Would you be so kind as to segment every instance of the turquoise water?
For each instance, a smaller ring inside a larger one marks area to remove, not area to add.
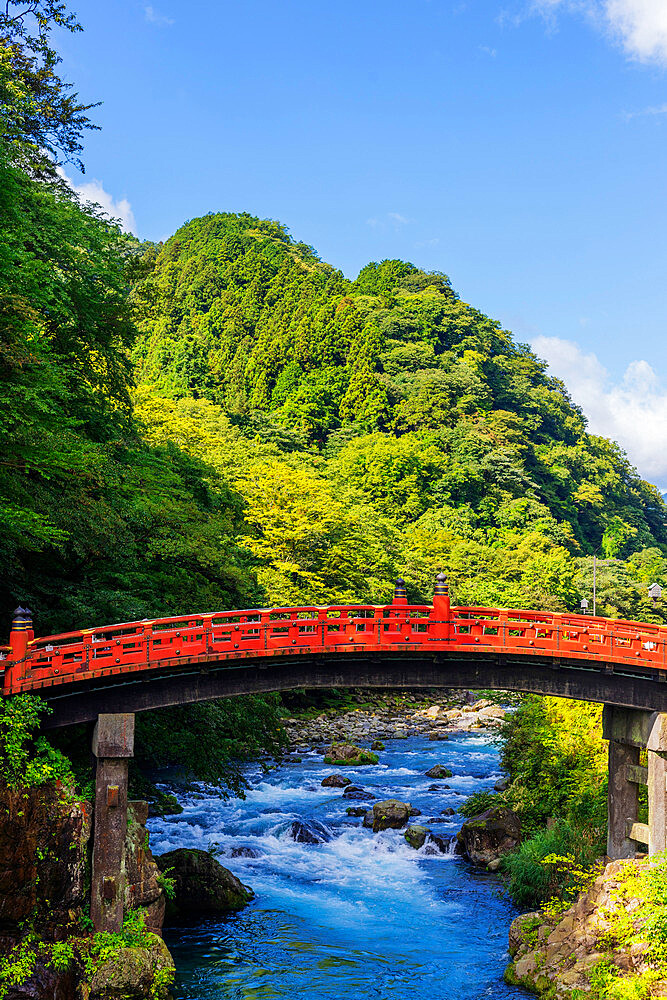
[[[178,816],[151,820],[151,844],[156,855],[176,847],[216,848],[220,861],[254,889],[257,898],[241,913],[199,925],[169,929],[164,935],[180,970],[173,994],[184,1000],[242,1000],[286,997],[290,1000],[402,1000],[408,996],[417,1000],[517,1000],[527,994],[502,982],[502,973],[507,962],[507,931],[516,911],[502,894],[497,878],[473,869],[456,855],[430,855],[407,846],[400,831],[372,832],[344,814],[347,806],[361,804],[343,798],[341,789],[322,788],[320,782],[333,769],[323,764],[321,754],[311,753],[298,762],[285,763],[267,776],[250,771],[252,786],[245,801],[225,802],[206,788],[180,799],[186,810]],[[430,742],[421,738],[388,741],[377,766],[345,770],[346,775],[379,798],[397,797],[423,810],[416,823],[436,817],[448,806],[455,808],[473,791],[492,787],[499,776],[496,748],[482,735],[465,734],[445,742]],[[295,819],[323,823],[329,842],[314,844],[295,843],[289,829]],[[434,791],[424,772],[437,762],[449,766],[455,774]],[[456,817],[432,826],[441,836],[454,833],[461,821]],[[231,851],[248,847],[257,857],[231,857]]]

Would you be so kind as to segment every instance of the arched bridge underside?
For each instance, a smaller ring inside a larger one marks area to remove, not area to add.
[[[4,695],[27,692],[41,695],[54,709],[45,725],[51,728],[95,719],[101,713],[136,712],[230,696],[299,688],[366,687],[434,687],[493,688],[547,694],[659,712],[667,712],[667,627],[584,616],[477,607],[450,608],[447,593],[436,594],[432,605],[408,605],[399,588],[392,604],[248,610],[129,623],[34,639],[29,618],[16,619],[5,663]]]

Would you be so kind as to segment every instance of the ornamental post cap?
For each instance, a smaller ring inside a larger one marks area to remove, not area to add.
[[[23,608],[22,606],[18,606],[14,612],[14,617],[31,617],[33,612],[28,608]]]
[[[436,577],[436,581],[440,583],[443,583],[447,581],[447,575],[443,572],[439,572]]]
[[[395,582],[395,586],[398,587],[405,587],[405,582],[403,578],[399,577],[398,577]]]

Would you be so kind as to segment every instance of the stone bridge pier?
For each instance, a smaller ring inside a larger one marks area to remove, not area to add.
[[[603,715],[603,737],[609,740],[608,829],[607,854],[612,859],[631,858],[638,850],[647,849],[650,856],[667,850],[667,714],[605,705]],[[648,824],[638,822],[639,788],[642,784],[648,787]],[[640,765],[640,754],[643,749],[647,751],[647,766]]]
[[[128,775],[129,760],[134,754],[134,714],[99,714],[94,730],[92,750],[96,760],[96,788],[93,821],[93,847],[91,893],[91,918],[96,931],[118,932],[122,929],[123,917],[124,882],[125,874],[123,868],[124,846],[127,829]]]

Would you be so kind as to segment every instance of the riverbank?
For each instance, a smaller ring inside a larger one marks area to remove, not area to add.
[[[454,732],[496,729],[507,713],[497,699],[479,698],[473,692],[439,688],[425,695],[402,692],[383,694],[376,691],[352,690],[341,704],[323,711],[310,708],[283,719],[289,749],[296,752],[324,745],[331,742],[406,739],[411,736],[423,736],[432,741],[446,740]]]
[[[507,983],[521,986],[545,1000],[578,1000],[583,997],[593,1000],[643,1000],[667,996],[667,862],[664,857],[612,862],[589,879],[593,882],[570,907],[551,907],[516,918],[510,930],[510,949],[513,959],[505,974]]]

